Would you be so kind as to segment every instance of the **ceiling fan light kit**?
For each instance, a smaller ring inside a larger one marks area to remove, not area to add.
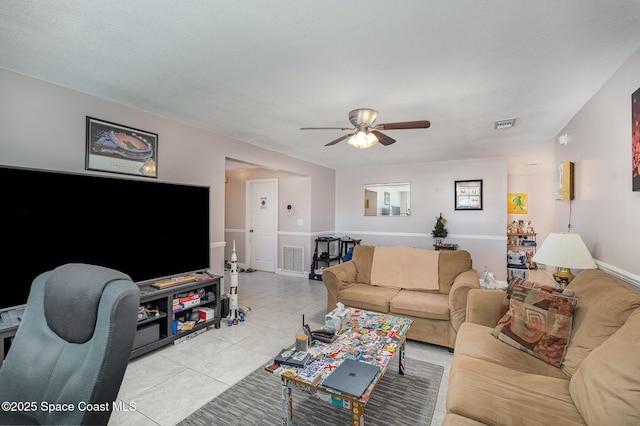
[[[378,138],[372,133],[368,133],[364,131],[359,131],[350,137],[347,141],[348,144],[356,148],[363,149],[369,148],[378,143]]]
[[[366,108],[360,109],[352,110],[349,114],[349,120],[354,127],[352,128],[321,127],[309,128],[301,128],[301,130],[313,130],[332,129],[352,132],[328,143],[324,146],[332,146],[348,138],[347,143],[352,146],[361,149],[369,148],[379,142],[385,146],[393,144],[396,140],[380,132],[380,130],[391,130],[410,129],[429,128],[431,123],[427,120],[405,122],[401,122],[373,125],[379,112]]]

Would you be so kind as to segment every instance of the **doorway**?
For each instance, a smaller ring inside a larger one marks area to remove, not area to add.
[[[248,267],[262,271],[275,272],[277,247],[276,232],[277,228],[278,192],[278,179],[266,179],[246,180],[246,222],[249,230],[246,235],[246,258],[249,262]]]

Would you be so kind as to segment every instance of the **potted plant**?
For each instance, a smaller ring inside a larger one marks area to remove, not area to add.
[[[443,239],[447,236],[448,232],[445,227],[446,219],[443,218],[442,213],[440,213],[439,217],[436,217],[436,222],[434,227],[432,231],[431,230],[432,235],[435,239],[435,245],[442,245]]]

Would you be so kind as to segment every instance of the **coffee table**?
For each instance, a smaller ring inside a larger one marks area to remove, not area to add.
[[[292,388],[308,393],[335,406],[351,410],[351,425],[364,426],[365,406],[386,371],[393,356],[398,353],[399,365],[399,374],[405,374],[405,350],[406,334],[414,321],[403,317],[358,309],[349,308],[351,316],[349,324],[340,331],[337,339],[331,343],[316,342],[308,349],[314,358],[306,367],[297,369],[276,364],[265,366],[267,371],[281,378],[282,386],[282,425],[293,426]],[[341,364],[344,359],[356,359],[380,367],[380,371],[362,395],[355,396],[333,390],[322,385],[323,381]]]

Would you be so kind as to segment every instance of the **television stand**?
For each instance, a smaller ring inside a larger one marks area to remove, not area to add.
[[[13,340],[16,333],[25,309],[25,305],[21,305],[19,306],[0,310],[0,366],[1,366]]]
[[[204,271],[184,276],[163,278],[161,281],[138,283],[141,295],[140,302],[141,307],[150,307],[149,315],[143,316],[138,319],[136,337],[130,358],[134,358],[163,346],[180,341],[184,338],[192,337],[210,327],[220,328],[221,314],[221,277]],[[199,310],[205,308],[211,315],[205,319],[198,320],[190,329],[174,329],[174,321],[179,322],[191,321],[192,313],[199,317]],[[155,284],[159,282],[173,282],[173,285],[157,288]],[[185,277],[190,279],[182,281]],[[193,300],[189,295],[194,295]]]
[[[132,359],[163,346],[194,336],[210,327],[220,328],[221,318],[221,282],[222,276],[216,275],[204,271],[199,273],[194,273],[194,280],[159,289],[152,286],[154,282],[136,283],[140,290],[140,306],[144,307],[149,306],[154,312],[137,322],[137,332],[130,358]],[[0,367],[20,324],[26,305],[22,305],[0,310]],[[191,313],[199,314],[199,310],[204,308],[210,312],[210,316],[203,320],[199,320],[191,329],[177,330],[173,329],[174,319],[181,321],[191,320]],[[180,300],[183,296],[192,293],[196,293],[201,296],[197,302],[189,303],[179,307],[174,304],[174,299]]]

